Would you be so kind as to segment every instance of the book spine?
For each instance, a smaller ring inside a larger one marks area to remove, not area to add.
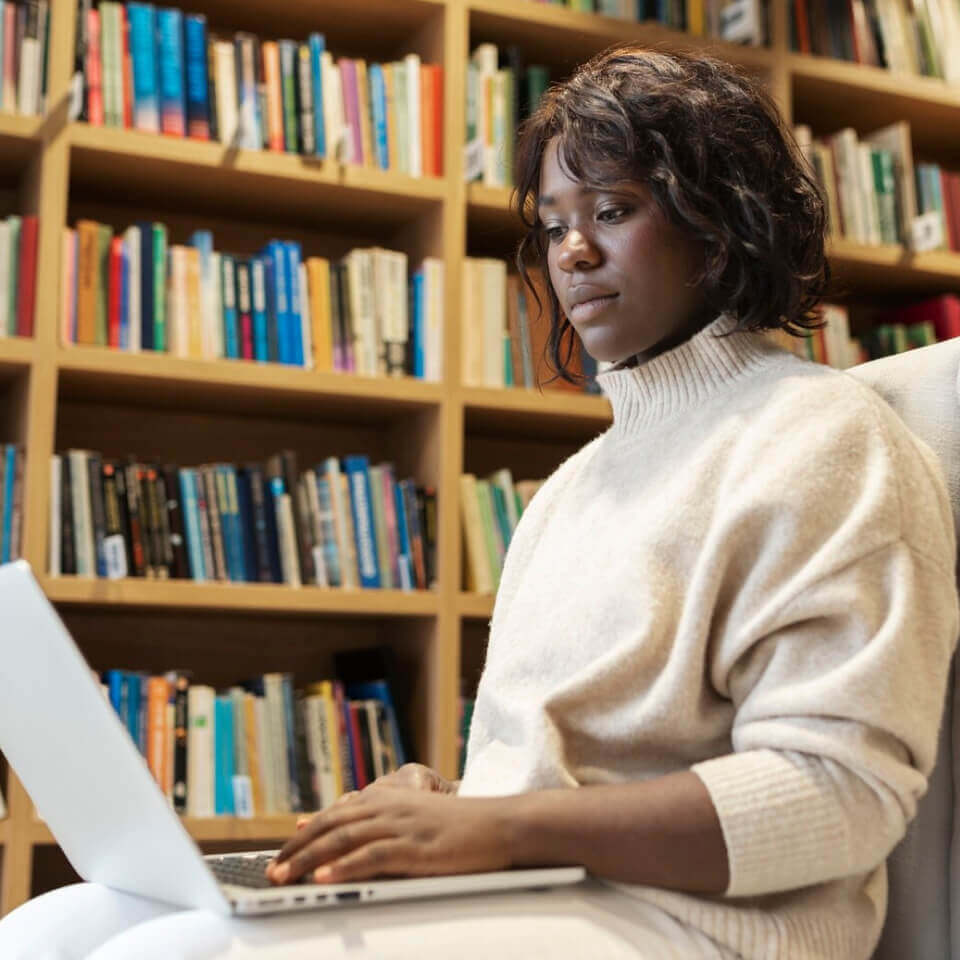
[[[191,579],[197,582],[207,580],[204,563],[202,537],[198,512],[195,471],[191,468],[181,468],[179,472],[179,477],[187,554]]]
[[[159,8],[157,12],[160,117],[162,133],[184,137],[186,133],[186,115],[184,81],[183,15],[180,10],[172,8]]]
[[[343,463],[349,483],[351,507],[353,515],[361,587],[366,588],[379,588],[381,584],[374,519],[371,498],[368,458],[360,456],[349,456],[344,458]]]
[[[299,144],[296,88],[297,90],[297,44],[290,40],[278,40],[279,51],[283,131],[285,153],[300,153]]]
[[[38,223],[36,215],[24,215],[21,222],[19,260],[19,280],[18,311],[16,321],[16,332],[19,337],[33,337],[37,264]],[[11,325],[13,320],[12,315],[10,319]]]
[[[326,141],[324,117],[323,78],[322,60],[325,49],[325,38],[323,34],[314,33],[309,36],[309,44],[313,105],[314,150],[315,156],[326,157]]]
[[[222,284],[221,289],[224,333],[224,347],[226,359],[240,359],[240,350],[236,301],[236,280],[235,276],[236,264],[234,257],[222,253],[221,258]]]
[[[257,361],[266,362],[270,359],[268,340],[265,269],[263,259],[259,256],[251,259],[250,264],[251,292],[251,305],[253,334],[254,356]]]
[[[187,14],[184,18],[184,32],[186,75],[186,132],[190,137],[203,140],[210,140],[209,107],[209,96],[207,76],[207,25],[205,16],[197,14]]]
[[[133,124],[136,129],[156,133],[160,133],[160,118],[156,54],[156,26],[154,5],[145,3],[128,3],[127,10],[133,66]]]
[[[299,115],[300,145],[300,152],[306,155],[315,155],[316,153],[311,52],[309,43],[301,43],[297,48],[297,84]]]
[[[235,266],[236,288],[236,312],[239,343],[239,354],[243,359],[252,360],[255,355],[250,282],[250,266],[248,262],[241,260],[237,260]]]

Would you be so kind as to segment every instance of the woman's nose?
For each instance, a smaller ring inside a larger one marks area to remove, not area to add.
[[[558,266],[567,272],[596,266],[599,261],[599,251],[590,237],[579,230],[569,230],[564,238],[558,259]]]

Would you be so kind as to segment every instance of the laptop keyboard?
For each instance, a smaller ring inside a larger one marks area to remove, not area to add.
[[[271,883],[264,873],[266,865],[273,859],[272,855],[245,856],[241,855],[226,855],[219,858],[207,860],[208,864],[218,881],[243,887],[259,889],[272,887]]]

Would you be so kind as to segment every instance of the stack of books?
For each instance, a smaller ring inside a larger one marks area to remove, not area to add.
[[[194,817],[232,816],[245,817],[314,811],[330,805],[347,790],[361,789],[378,777],[391,773],[407,760],[390,685],[384,680],[360,683],[321,680],[296,690],[290,673],[268,673],[222,691],[194,681],[189,672],[175,671],[160,675],[111,668],[102,675],[102,688],[143,756],[156,781],[176,811]]]
[[[345,56],[334,61],[322,33],[313,32],[305,39],[264,40],[250,33],[218,34],[208,30],[206,16],[145,3],[78,0],[77,31],[71,117],[94,124],[217,141],[235,147],[307,155],[419,176],[443,176],[443,73],[441,65],[423,63],[415,53],[383,65]]]
[[[50,18],[48,0],[0,0],[0,111],[31,116],[41,115],[46,110]]]
[[[540,304],[519,274],[508,273],[506,262],[498,259],[466,257],[464,261],[464,273],[462,289],[462,382],[467,386],[545,388],[579,392],[600,392],[594,378],[598,370],[597,362],[581,348],[579,338],[574,337],[571,361],[566,368],[582,381],[571,383],[556,376],[547,359],[547,345],[550,328],[549,304],[542,275],[531,269],[530,276],[538,291]]]
[[[405,479],[397,481],[392,463],[371,464],[366,456],[331,457],[301,474],[292,450],[275,455],[264,464],[215,464],[193,467],[115,460],[87,450],[71,450],[51,457],[50,573],[109,578],[140,577],[357,588],[428,589],[436,580],[436,490]]]
[[[21,554],[24,484],[23,477],[25,453],[22,445],[12,443],[0,444],[0,563],[6,563],[18,559]]]
[[[115,235],[111,226],[82,219],[65,231],[61,328],[64,343],[107,346],[126,351],[160,351],[192,359],[242,359],[290,364],[320,371],[340,371],[368,375],[410,375],[433,380],[442,378],[444,267],[441,259],[427,257],[409,276],[407,254],[378,247],[354,249],[339,261],[304,255],[299,242],[272,240],[254,257],[216,251],[211,231],[195,230],[187,244],[171,243],[166,225],[143,221]]]
[[[14,215],[0,220],[0,337],[11,336],[29,337],[33,336],[36,288],[38,225],[37,217],[33,215],[19,216]]]
[[[884,68],[903,73],[940,78],[953,85],[960,83],[960,68],[955,53],[960,43],[960,7],[952,0],[849,0],[841,3],[830,0],[796,0],[789,5],[792,49]]]
[[[503,468],[486,478],[478,478],[473,474],[463,474],[460,479],[460,511],[466,553],[465,576],[465,590],[492,595],[498,585],[506,552],[521,515],[543,481],[533,480],[514,482],[511,470]]]

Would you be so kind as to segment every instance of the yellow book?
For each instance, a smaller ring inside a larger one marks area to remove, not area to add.
[[[333,340],[330,293],[330,267],[328,259],[320,257],[309,257],[306,261],[310,301],[314,364],[314,368],[319,371],[333,371]]]
[[[704,0],[688,0],[687,5],[687,18],[688,32],[696,36],[705,36],[705,19]]]
[[[355,62],[361,133],[361,140],[363,156],[363,167],[375,167],[374,157],[371,104],[366,60],[357,58]]]
[[[333,685],[329,680],[319,682],[319,690],[324,702],[327,722],[333,779],[335,796],[340,797],[344,791],[344,782],[342,766],[342,754],[337,706]]]
[[[261,764],[257,728],[255,705],[256,696],[250,693],[244,693],[244,734],[254,811],[255,815],[263,815],[266,811],[261,773]]]
[[[463,474],[460,479],[460,510],[466,551],[465,576],[467,590],[490,595],[494,592],[490,563],[486,551],[484,530],[477,487],[477,477],[472,474]]]
[[[203,316],[201,290],[201,279],[200,250],[194,247],[187,247],[185,252],[186,264],[186,297],[188,333],[188,357],[195,359],[203,359]]]
[[[397,151],[398,147],[397,132],[397,113],[395,93],[395,64],[386,62],[383,66],[385,88],[388,158],[388,170],[393,171],[399,171]]]
[[[79,220],[76,227],[77,233],[77,317],[76,324],[77,330],[76,343],[91,345],[96,343],[96,316],[98,292],[99,270],[98,238],[99,226],[98,222],[87,220]]]

